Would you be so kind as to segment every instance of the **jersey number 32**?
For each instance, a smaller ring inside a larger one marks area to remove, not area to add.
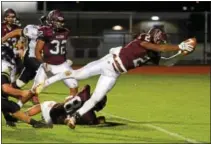
[[[54,55],[63,55],[67,52],[66,51],[65,49],[67,40],[60,40],[62,41],[57,40],[53,40],[51,41],[51,45],[53,45],[54,46],[50,49],[50,53]]]

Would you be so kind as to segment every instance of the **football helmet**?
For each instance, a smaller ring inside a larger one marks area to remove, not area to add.
[[[62,13],[58,10],[53,10],[51,11],[50,11],[46,18],[46,23],[51,26],[55,28],[62,28],[64,25],[64,17]]]
[[[167,34],[162,30],[158,28],[152,28],[148,31],[147,35],[148,33],[151,37],[151,41],[156,44],[163,44],[167,43]]]
[[[8,8],[4,10],[4,15],[3,13],[4,21],[4,22],[10,24],[14,24],[16,20],[16,16],[17,16],[15,11],[13,9],[9,8]]]

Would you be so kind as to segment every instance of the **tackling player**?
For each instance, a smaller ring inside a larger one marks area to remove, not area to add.
[[[40,65],[41,64],[39,60],[36,59],[35,52],[35,48],[38,35],[38,30],[40,27],[40,25],[27,25],[24,29],[20,29],[20,28],[14,30],[7,34],[2,38],[2,42],[4,42],[8,40],[9,39],[19,36],[20,37],[20,41],[19,39],[17,46],[19,49],[23,49],[24,47],[25,51],[23,61],[24,67],[18,79],[14,82],[12,84],[14,88],[18,88],[19,89],[25,86],[29,81],[33,80]],[[35,95],[32,97],[32,101],[34,104],[38,104],[39,102],[37,95]],[[41,24],[42,26],[45,22],[45,16],[41,16],[40,19]]]
[[[14,79],[14,75],[16,67],[16,64],[14,54],[12,49],[8,48],[3,48],[2,46],[2,57],[1,64],[2,62],[1,77],[1,86],[2,90],[1,103],[1,110],[2,112],[7,114],[5,118],[6,119],[6,123],[7,125],[15,127],[16,126],[14,122],[16,122],[16,119],[23,121],[31,125],[35,128],[48,127],[45,123],[42,123],[35,120],[25,114],[24,112],[20,111],[20,108],[18,104],[8,99],[10,98],[7,97],[11,96],[15,98],[20,99],[18,98],[24,99],[30,95],[31,95],[30,91],[28,90],[20,90],[12,87],[11,84],[11,79]]]
[[[84,115],[84,114],[95,106],[99,101],[103,99],[104,95],[112,89],[121,73],[125,73],[129,70],[133,69],[137,67],[145,65],[149,62],[151,62],[158,65],[160,58],[160,52],[176,51],[180,51],[188,53],[192,52],[194,49],[194,45],[188,41],[184,41],[178,45],[170,45],[164,44],[167,40],[166,34],[161,29],[153,28],[147,33],[140,34],[140,36],[123,47],[114,48],[110,50],[110,53],[99,60],[92,62],[81,68],[77,70],[62,73],[52,77],[45,81],[43,85],[42,82],[37,88],[38,94],[42,88],[56,81],[63,79],[70,78],[74,78],[78,80],[86,79],[92,76],[100,75],[100,77],[95,88],[94,92],[89,100],[70,118],[68,124],[70,128],[75,128],[75,124],[80,117]]]
[[[58,103],[54,101],[46,101],[40,104],[34,106],[26,111],[25,113],[30,116],[33,116],[41,112],[43,118],[48,125],[52,127],[54,123],[55,124],[65,124],[67,123],[66,119],[68,116],[68,115],[72,114],[84,104],[90,97],[90,87],[91,86],[87,85],[76,95],[78,96],[68,96],[65,101],[64,103]],[[94,125],[102,123],[106,122],[105,121],[105,117],[102,116],[98,117],[96,116],[95,111],[97,111],[97,112],[101,110],[105,107],[107,99],[106,95],[103,100],[98,103],[95,107],[80,118],[77,122],[77,124]]]

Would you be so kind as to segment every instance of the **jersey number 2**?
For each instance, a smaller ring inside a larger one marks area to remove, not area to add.
[[[65,47],[67,40],[63,40],[61,41],[57,40],[53,40],[52,42],[51,40],[51,44],[55,47],[49,51],[51,52],[49,53],[56,55],[60,54],[63,55],[66,53],[65,48]]]

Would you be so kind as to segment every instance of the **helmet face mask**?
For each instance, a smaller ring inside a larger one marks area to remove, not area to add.
[[[148,33],[152,38],[152,42],[156,44],[166,44],[167,42],[167,37],[166,33],[162,30],[158,28],[153,28],[149,30]]]
[[[58,28],[62,28],[64,25],[64,21],[53,21],[52,23],[53,27]]]

